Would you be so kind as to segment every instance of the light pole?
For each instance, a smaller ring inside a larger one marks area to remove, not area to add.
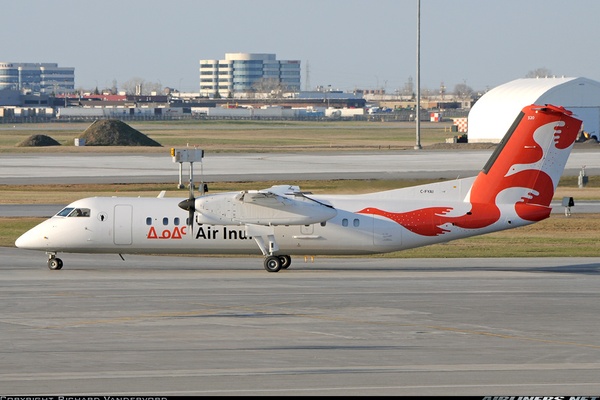
[[[416,81],[416,114],[416,143],[413,149],[422,149],[420,141],[420,0],[417,0],[417,51],[416,55],[417,60]]]

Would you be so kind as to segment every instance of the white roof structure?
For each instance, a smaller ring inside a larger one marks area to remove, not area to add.
[[[560,78],[530,78],[518,79],[496,87],[481,97],[474,105],[469,113],[468,120],[468,142],[485,142],[498,143],[503,138],[523,107],[533,104],[543,105],[550,104],[563,107],[573,112],[575,117],[583,120],[583,127],[585,131],[600,138],[600,83],[586,78],[564,77]]]

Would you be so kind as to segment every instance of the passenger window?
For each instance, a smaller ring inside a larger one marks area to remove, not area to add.
[[[174,220],[174,225],[177,226],[180,224],[180,219],[179,217],[175,217]]]
[[[163,217],[163,225],[166,225],[164,226],[168,225],[168,217]]]
[[[358,227],[360,224],[360,223],[359,219],[354,219],[353,221],[353,225],[354,227]]]
[[[146,225],[150,226],[151,224],[152,226],[152,217],[147,217],[146,220]]]
[[[348,219],[344,218],[343,220],[342,218],[342,226],[347,227],[348,225]]]

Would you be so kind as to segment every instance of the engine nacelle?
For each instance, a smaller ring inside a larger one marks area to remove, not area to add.
[[[198,223],[229,225],[255,224],[260,225],[305,225],[322,222],[330,219],[337,215],[337,211],[333,208],[320,203],[303,196],[284,196],[270,192],[254,191],[242,191],[244,192],[207,195],[195,199],[195,209],[198,214],[195,219]]]

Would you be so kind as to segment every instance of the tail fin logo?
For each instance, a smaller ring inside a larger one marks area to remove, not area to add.
[[[532,105],[524,108],[475,180],[465,201],[471,203],[471,209],[463,215],[453,217],[446,215],[454,208],[450,206],[424,208],[401,213],[394,213],[370,207],[357,212],[362,213],[380,215],[393,220],[414,233],[426,236],[436,236],[449,232],[451,225],[466,229],[480,229],[491,225],[501,218],[501,210],[499,204],[512,204],[518,217],[526,221],[539,221],[549,217],[551,209],[549,206],[573,145],[581,126],[581,121],[571,116],[571,112],[559,107],[549,105],[543,106]]]

